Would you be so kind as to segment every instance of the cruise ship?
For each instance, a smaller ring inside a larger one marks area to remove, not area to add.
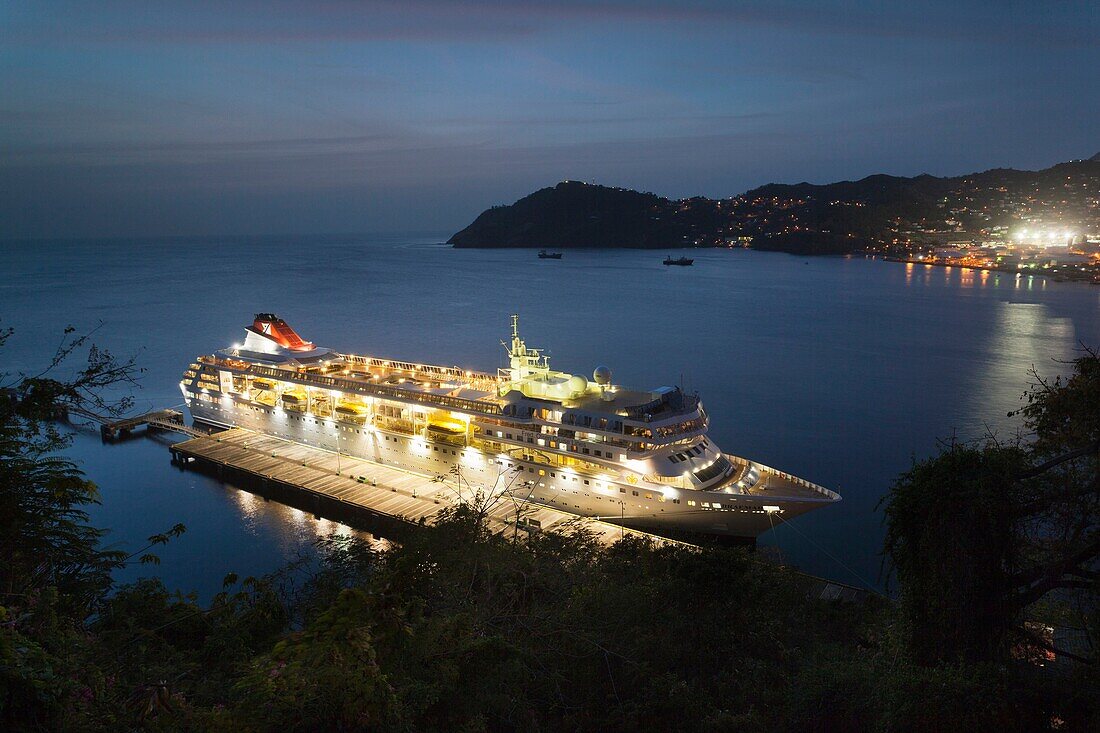
[[[840,500],[839,494],[787,473],[723,452],[708,436],[709,418],[698,396],[671,385],[640,391],[615,384],[609,368],[599,365],[590,378],[554,370],[541,349],[528,347],[520,335],[518,316],[512,315],[510,342],[503,342],[509,366],[493,373],[340,352],[308,342],[275,313],[259,313],[247,328],[243,342],[196,359],[186,371],[180,385],[188,409],[196,421],[220,427],[240,427],[472,487],[484,496],[506,491],[517,499],[668,536],[715,535],[746,541],[793,517]]]

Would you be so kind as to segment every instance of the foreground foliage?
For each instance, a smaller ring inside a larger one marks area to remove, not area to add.
[[[937,456],[917,463],[895,483],[886,505],[886,551],[899,577],[909,651],[923,664],[1006,660],[1027,646],[1075,656],[1095,667],[1095,653],[1059,649],[1034,631],[1036,624],[1078,627],[1096,650],[1098,637],[1097,581],[1100,577],[1100,355],[1089,352],[1074,361],[1070,378],[1048,381],[1036,373],[1022,410],[1029,439],[1007,444],[991,439],[976,445],[950,444]]]
[[[42,426],[47,402],[0,400],[0,540],[7,560],[0,569],[0,726],[4,730],[418,731],[661,730],[718,731],[1090,730],[1098,727],[1095,664],[1036,666],[1013,653],[1023,620],[1055,612],[1050,589],[1083,593],[1062,617],[1078,617],[1096,604],[1085,582],[1096,558],[1080,556],[1095,531],[1088,492],[1095,486],[1095,455],[1087,451],[1051,464],[1095,435],[1094,411],[1078,408],[1096,389],[1090,362],[1076,365],[1071,381],[1048,385],[1051,397],[1035,396],[1025,409],[1038,437],[1027,445],[950,446],[942,455],[916,465],[897,482],[886,510],[889,556],[901,582],[899,604],[871,595],[859,604],[809,598],[804,576],[763,562],[742,548],[659,546],[632,537],[603,549],[586,533],[491,536],[475,507],[460,506],[385,552],[353,537],[323,541],[315,561],[295,563],[266,578],[225,579],[224,590],[204,605],[151,579],[118,588],[111,581],[112,570],[143,555],[103,552],[84,511],[96,490],[62,457],[63,440]],[[55,403],[76,394],[60,382],[31,390]],[[183,531],[178,527],[149,539],[153,546]],[[97,354],[97,372],[118,366]]]

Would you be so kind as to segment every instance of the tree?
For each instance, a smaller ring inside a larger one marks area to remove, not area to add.
[[[87,507],[98,501],[98,492],[73,463],[59,454],[70,442],[51,419],[70,410],[117,415],[132,405],[128,393],[113,391],[120,387],[134,387],[140,371],[132,359],[121,362],[89,342],[89,335],[75,336],[71,327],[66,330],[48,366],[36,374],[0,374],[0,559],[0,702],[0,720],[10,728],[18,722],[38,721],[44,726],[59,713],[62,701],[79,687],[71,655],[88,618],[93,615],[112,586],[111,572],[135,557],[124,552],[100,547],[104,531],[90,525]],[[77,352],[86,349],[86,362],[63,376]],[[150,538],[150,547],[184,531],[181,525],[167,533]],[[12,334],[11,328],[0,330],[0,350]],[[144,555],[142,561],[155,560],[153,555]]]
[[[991,439],[976,445],[949,444],[935,457],[919,462],[897,480],[886,500],[886,554],[900,584],[909,648],[919,662],[930,664],[952,661],[996,661],[1008,658],[1013,647],[1020,643],[1050,647],[1049,643],[1028,631],[1024,623],[1037,602],[1053,597],[1085,599],[1079,608],[1095,610],[1100,548],[1100,357],[1088,351],[1073,362],[1073,374],[1067,379],[1045,380],[1036,374],[1022,410],[1030,439],[1010,446]]]
[[[0,374],[0,558],[0,603],[10,610],[29,608],[38,593],[52,587],[68,613],[87,608],[110,585],[110,572],[128,557],[124,553],[100,549],[103,531],[89,525],[86,507],[98,501],[97,489],[71,462],[58,455],[70,442],[51,419],[68,410],[120,414],[133,404],[127,393],[111,398],[104,393],[120,385],[135,386],[139,372],[132,359],[122,362],[88,342],[89,335],[73,336],[74,329],[68,327],[47,368],[36,374]],[[86,363],[65,378],[56,375],[79,350],[87,346]],[[5,345],[13,330],[0,330],[0,349]]]
[[[440,483],[450,489],[454,503],[473,513],[479,526],[485,526],[494,512],[499,506],[510,506],[513,529],[513,539],[518,539],[520,527],[526,523],[530,516],[537,512],[537,506],[531,502],[535,481],[521,479],[524,475],[522,466],[516,465],[506,468],[499,462],[494,462],[492,484],[473,485],[466,477],[460,465],[451,468],[447,474],[453,479],[453,485],[448,482],[447,475],[441,474],[433,478],[433,483]]]

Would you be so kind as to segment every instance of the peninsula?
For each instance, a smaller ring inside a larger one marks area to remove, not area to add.
[[[956,177],[871,175],[860,180],[821,184],[768,184],[730,198],[714,199],[700,196],[675,200],[648,193],[568,180],[532,193],[510,205],[491,207],[448,241],[458,248],[617,248],[744,247],[801,254],[845,254],[860,251],[907,257],[915,252],[960,243],[975,245],[1036,235],[1057,240],[1056,244],[1083,244],[1100,239],[1100,154],[1088,159],[1061,163],[1040,171],[997,169]]]

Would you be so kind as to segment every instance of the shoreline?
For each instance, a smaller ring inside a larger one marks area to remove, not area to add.
[[[871,259],[881,259],[888,262],[948,268],[956,268],[981,272],[991,272],[1008,274],[1017,276],[1042,277],[1057,282],[1076,282],[1095,285],[1100,285],[1100,274],[1084,273],[1073,276],[1068,276],[1063,273],[1055,273],[1045,270],[1032,271],[1028,270],[1012,269],[1004,267],[987,267],[940,262],[934,262],[900,257],[882,256],[863,253],[864,258]]]

